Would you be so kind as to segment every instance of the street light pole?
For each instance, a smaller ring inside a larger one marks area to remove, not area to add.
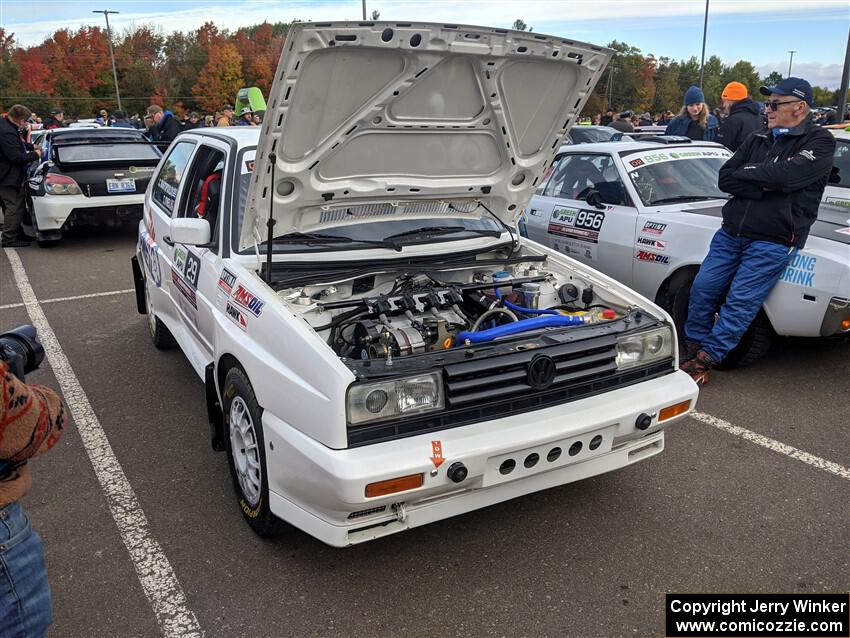
[[[363,21],[366,21],[367,17],[366,16],[366,0],[362,0],[362,17]]]
[[[709,9],[709,0],[706,0],[705,14],[704,21],[704,29],[702,47],[701,63],[700,68],[700,73],[699,86],[702,91],[703,86],[704,74],[705,51],[707,32],[707,25]]]
[[[116,67],[112,42],[111,33],[108,17],[109,14],[118,14],[118,11],[102,10],[94,10],[93,13],[100,13],[104,15],[106,20],[107,36],[108,44],[111,60],[112,68],[117,100],[118,110],[123,110],[122,108],[118,83]]]
[[[788,72],[788,77],[791,77],[791,73],[794,53],[798,51],[795,50],[789,50],[790,56]]]
[[[843,124],[844,120],[847,103],[848,87],[850,84],[850,33],[848,33],[848,41],[845,56],[844,65],[838,99],[838,122]]]

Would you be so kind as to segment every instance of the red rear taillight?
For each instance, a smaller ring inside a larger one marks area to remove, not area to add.
[[[48,174],[45,178],[44,185],[47,193],[55,195],[73,195],[80,194],[81,190],[75,180],[67,176],[56,174]]]

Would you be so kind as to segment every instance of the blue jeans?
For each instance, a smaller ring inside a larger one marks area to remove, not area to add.
[[[719,363],[740,341],[759,311],[764,301],[795,254],[797,249],[776,243],[732,236],[720,228],[713,237],[708,254],[704,260],[691,288],[685,335],[687,340],[701,344],[699,348]],[[725,292],[726,299],[719,311],[719,318],[715,321],[718,305]]]
[[[46,635],[52,620],[51,595],[45,566],[41,539],[31,526],[20,504],[15,502],[0,509],[0,638],[40,638]]]

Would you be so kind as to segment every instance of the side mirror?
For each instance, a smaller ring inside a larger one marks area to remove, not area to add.
[[[193,218],[175,218],[170,221],[169,230],[169,236],[164,238],[164,241],[170,245],[177,243],[189,245],[204,245],[209,243],[211,238],[211,230],[209,222],[205,219]]]
[[[587,203],[594,207],[598,209],[605,209],[605,206],[602,202],[602,196],[600,192],[592,188],[587,194],[585,199]]]

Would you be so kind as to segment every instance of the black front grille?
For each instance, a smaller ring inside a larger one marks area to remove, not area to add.
[[[390,422],[348,428],[349,448],[446,429],[546,408],[631,385],[674,372],[671,359],[634,370],[618,371],[615,364],[616,350],[616,336],[608,335],[595,339],[527,350],[489,358],[446,365],[444,371],[447,409],[437,413]],[[528,367],[534,358],[543,355],[554,359],[556,373],[551,386],[536,391],[528,382]]]
[[[445,366],[446,396],[448,407],[459,408],[519,395],[526,395],[534,390],[528,379],[530,365],[536,357],[549,356],[555,363],[556,375],[547,390],[579,384],[616,373],[616,337],[611,335],[592,340],[568,343],[542,350],[535,348],[495,358],[453,364]]]

